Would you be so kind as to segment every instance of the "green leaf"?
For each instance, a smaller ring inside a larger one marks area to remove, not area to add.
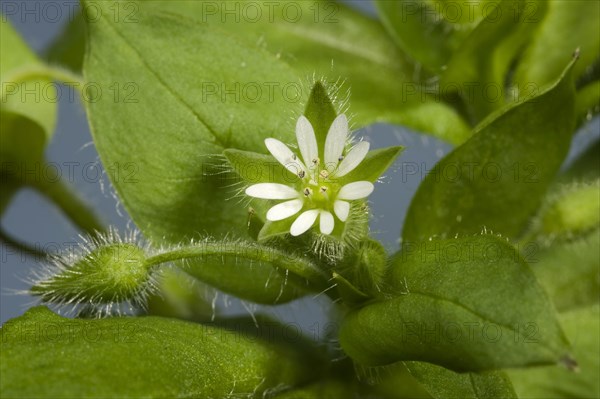
[[[349,398],[354,398],[356,393],[354,384],[344,381],[328,380],[326,381],[318,382],[301,388],[283,392],[284,393],[273,396],[276,399],[326,399]]]
[[[281,2],[257,1],[247,8],[243,2],[234,15],[229,1],[184,1],[152,2],[154,7],[184,15],[198,15],[212,27],[225,29],[249,45],[254,46],[258,43],[293,67],[301,77],[316,76],[317,80],[325,80],[331,83],[344,82],[351,94],[349,111],[358,127],[377,122],[389,122],[408,126],[418,131],[432,134],[451,143],[458,144],[470,136],[469,127],[457,112],[434,96],[425,94],[420,84],[413,82],[413,77],[419,74],[398,50],[380,23],[338,2],[319,0],[310,2],[287,0]],[[338,95],[343,102],[347,95],[342,91]]]
[[[0,109],[0,126],[1,136],[0,155],[1,165],[0,174],[2,178],[0,202],[0,215],[8,205],[13,196],[26,182],[26,177],[22,167],[29,164],[32,169],[36,162],[41,163],[47,139],[45,129],[33,120],[24,115]]]
[[[525,256],[530,257],[534,272],[559,311],[564,311],[579,307],[598,303],[600,296],[600,260],[598,255],[600,251],[600,230],[596,229],[588,234],[577,237],[571,241],[554,243],[541,250],[539,244],[528,244],[523,247]]]
[[[513,387],[505,373],[495,371],[482,373],[471,373],[459,374],[438,366],[426,363],[418,362],[404,362],[412,376],[422,383],[427,391],[436,399],[475,399],[498,398],[508,399],[517,397]]]
[[[4,397],[26,398],[139,397],[153,398],[176,397],[225,397],[229,395],[248,395],[260,397],[264,392],[282,385],[295,386],[309,381],[319,371],[311,352],[295,350],[292,345],[274,341],[266,335],[245,334],[213,326],[196,324],[160,317],[116,318],[89,320],[63,318],[42,307],[30,309],[25,315],[7,322],[1,329],[2,337],[0,356],[0,394]],[[276,338],[283,332],[275,330]]]
[[[570,71],[574,61],[572,61],[559,80],[540,95],[518,104],[510,106],[492,115],[477,128],[471,138],[439,162],[422,182],[410,205],[404,226],[403,241],[421,241],[436,235],[445,236],[479,233],[485,228],[513,238],[522,232],[530,217],[537,209],[548,187],[554,178],[567,153],[574,125],[574,91]]]
[[[107,17],[113,13],[106,2],[88,2],[87,6],[103,10],[101,19],[89,23],[90,31],[89,53],[83,66],[87,80],[96,82],[103,91],[109,92],[112,84],[122,88],[133,81],[137,91],[131,101],[114,101],[113,96],[103,96],[95,102],[88,103],[88,112],[94,139],[104,165],[129,164],[135,167],[135,181],[113,178],[112,182],[130,214],[140,229],[149,237],[176,242],[203,232],[218,234],[235,231],[244,233],[247,217],[245,207],[235,201],[229,201],[236,193],[229,186],[232,178],[222,172],[222,160],[211,156],[221,154],[226,147],[258,152],[266,152],[263,140],[267,137],[275,137],[287,141],[293,137],[293,126],[287,123],[290,115],[301,115],[301,98],[291,103],[280,89],[284,85],[300,85],[296,74],[283,63],[267,53],[244,45],[218,29],[180,15],[149,13],[147,3],[134,3],[138,8],[136,24]],[[243,93],[249,87],[264,90],[255,102],[248,102]],[[267,90],[270,83],[277,87],[271,93]],[[116,50],[121,54],[116,60],[112,55]]]
[[[0,159],[2,163],[2,193],[0,197],[0,213],[1,215],[15,193],[25,184],[25,178],[22,168],[28,164],[30,169],[37,163],[43,163],[43,152],[53,133],[56,117],[56,103],[45,100],[56,97],[56,91],[49,79],[41,79],[34,77],[28,78],[27,69],[40,67],[40,62],[15,31],[5,17],[0,22],[0,79],[1,87],[0,128]]]
[[[516,1],[512,0],[489,5],[485,10],[485,16],[465,39],[449,61],[447,66],[442,74],[440,85],[443,92],[458,88],[460,94],[470,111],[471,121],[478,122],[493,111],[498,109],[510,101],[506,92],[505,84],[509,68],[520,49],[530,36],[537,22],[541,20],[544,12],[545,3],[520,0]]]
[[[44,129],[46,142],[50,139],[53,133],[56,120],[57,94],[51,80],[44,78],[40,78],[34,73],[30,73],[31,70],[37,71],[43,65],[14,30],[6,18],[2,18],[0,22],[1,53],[0,70],[0,79],[2,83],[1,94],[2,110],[12,112],[30,118]],[[10,132],[5,132],[5,134],[17,134]]]
[[[403,362],[397,362],[382,368],[375,381],[371,382],[373,384],[371,389],[378,397],[382,397],[388,399],[432,399],[432,397],[421,383],[409,373]]]
[[[561,322],[569,339],[573,344],[574,352],[579,364],[579,372],[571,372],[561,367],[554,366],[512,371],[508,372],[520,399],[552,398],[560,399],[575,398],[595,398],[600,397],[600,381],[597,376],[600,368],[600,359],[598,355],[600,348],[600,306],[595,305],[590,307],[569,312],[561,315]]]
[[[486,17],[493,13],[496,3],[487,0],[478,2],[449,2],[442,0],[429,0],[416,2],[403,0],[376,0],[375,4],[383,24],[398,46],[414,60],[422,64],[427,69],[435,73],[439,73],[445,70],[448,63],[455,52],[459,50],[472,31],[477,28]]]
[[[457,46],[456,35],[459,31],[456,25],[444,19],[432,2],[418,2],[403,0],[376,0],[375,4],[379,15],[385,28],[400,48],[414,60],[420,63],[433,72],[440,72]]]
[[[61,33],[49,46],[45,52],[46,61],[52,64],[57,64],[67,68],[73,71],[80,72],[82,68],[83,60],[83,56],[85,52],[86,37],[85,24],[85,19],[82,12],[76,12],[70,19]]]
[[[579,48],[581,60],[573,69],[574,78],[579,78],[600,55],[600,23],[598,23],[598,16],[600,12],[600,6],[599,2],[581,0],[573,1],[553,1],[547,2],[548,11],[534,33],[517,67],[515,74],[515,80],[521,88],[533,84],[540,87],[554,81],[561,75],[564,64],[568,62],[575,50]]]
[[[361,365],[383,365],[402,360],[424,361],[436,364],[458,372],[476,371],[554,363],[568,359],[568,344],[558,324],[551,302],[524,261],[513,247],[505,241],[494,236],[474,236],[457,239],[427,241],[411,247],[405,246],[400,254],[396,256],[386,279],[388,296],[349,314],[342,323],[340,331],[340,342],[345,351]]]

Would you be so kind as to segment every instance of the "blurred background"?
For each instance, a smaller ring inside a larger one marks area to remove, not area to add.
[[[390,253],[396,251],[405,214],[411,199],[424,175],[440,159],[451,150],[451,146],[432,137],[415,133],[400,126],[377,124],[359,131],[359,136],[365,136],[371,143],[373,148],[401,145],[407,147],[400,158],[388,172],[371,197],[372,213],[371,228],[375,237],[383,242]],[[59,106],[58,121],[53,139],[47,149],[47,160],[59,168],[63,177],[88,204],[93,207],[105,223],[121,231],[134,226],[123,206],[119,202],[103,169],[92,141],[84,109],[79,101],[62,96]],[[53,253],[70,248],[79,241],[77,229],[51,204],[32,190],[24,189],[15,196],[1,219],[2,228],[16,238],[33,246]],[[0,324],[23,313],[35,300],[22,292],[28,288],[27,277],[32,271],[39,270],[39,260],[19,253],[0,242]],[[8,17],[11,23],[33,50],[41,56],[47,48],[63,30],[78,2],[63,0],[54,4],[63,12],[42,19],[34,12]],[[285,305],[274,307],[258,307],[220,295],[219,305],[227,305],[227,313],[240,314],[259,309],[285,320],[305,325],[323,320],[326,310],[318,302],[308,298]],[[566,164],[585,149],[588,144],[600,137],[600,118],[594,118],[578,132]],[[349,5],[374,16],[374,9],[369,1],[344,1]],[[37,10],[44,1],[27,0],[14,3],[29,10]],[[419,173],[412,174],[416,165]]]

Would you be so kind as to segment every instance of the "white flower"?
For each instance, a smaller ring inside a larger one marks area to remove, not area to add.
[[[362,141],[355,145],[344,155],[349,132],[347,117],[342,113],[333,122],[326,137],[323,152],[319,152],[316,137],[312,126],[306,117],[302,116],[297,120],[296,131],[297,141],[301,157],[299,157],[282,142],[273,138],[266,138],[265,144],[270,153],[287,169],[297,176],[298,180],[287,185],[278,183],[260,183],[249,186],[245,191],[248,196],[271,200],[287,200],[271,207],[267,213],[268,221],[277,221],[289,218],[301,212],[291,226],[290,233],[294,236],[301,235],[312,227],[318,217],[321,233],[329,234],[333,231],[335,223],[333,213],[342,223],[347,220],[350,209],[350,201],[365,198],[371,194],[374,188],[370,181],[357,181],[340,185],[338,179],[353,171],[363,160],[369,151],[369,143]],[[321,153],[323,157],[323,162],[319,157]]]

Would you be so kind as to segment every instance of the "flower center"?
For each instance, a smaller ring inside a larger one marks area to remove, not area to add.
[[[297,175],[301,180],[299,184],[299,191],[302,192],[309,207],[314,208],[330,210],[340,186],[330,179],[330,173],[324,169],[311,168],[311,170],[307,173],[302,172]]]

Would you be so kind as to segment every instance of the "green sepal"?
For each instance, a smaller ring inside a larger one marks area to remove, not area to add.
[[[344,303],[350,306],[357,306],[362,304],[370,299],[369,295],[361,291],[349,281],[337,272],[333,272],[332,278],[336,285],[337,290]]]
[[[373,150],[368,152],[364,160],[351,172],[339,179],[340,184],[344,184],[348,182],[359,181],[368,181],[373,182],[377,181],[394,162],[404,149],[404,146],[394,146]]]
[[[266,183],[266,182],[290,185],[298,182],[298,177],[292,173],[282,165],[272,156],[253,152],[234,149],[226,149],[223,153],[229,163],[229,165],[245,183],[249,184]]]
[[[304,112],[305,117],[309,120],[314,130],[319,151],[319,158],[324,161],[324,151],[326,138],[331,125],[340,112],[336,107],[331,99],[329,92],[324,82],[317,81],[313,86],[306,104]]]

